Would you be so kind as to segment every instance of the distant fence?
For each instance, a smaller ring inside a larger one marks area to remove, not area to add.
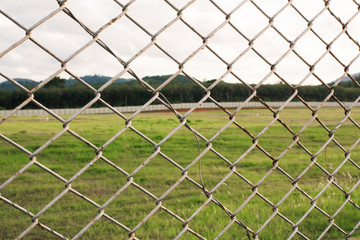
[[[41,109],[26,109],[24,110],[20,110],[16,112],[15,116],[21,116],[44,115],[48,115],[48,113]],[[105,107],[99,108],[90,108],[85,110],[83,114],[100,114],[113,113],[112,109]],[[72,115],[78,112],[81,108],[68,108],[66,109],[52,109],[53,112],[59,115]],[[150,105],[141,112],[163,111],[168,110],[166,106],[162,104],[156,104],[154,105]],[[122,107],[113,107],[118,111],[124,113],[135,112],[142,106],[126,106]],[[189,109],[193,108],[197,103],[180,103],[176,104],[171,104],[176,110]],[[220,109],[214,103],[210,103],[203,103],[196,109]],[[244,108],[266,108],[263,104],[259,102],[248,102]],[[225,102],[220,104],[226,108],[237,108],[242,103],[238,102]],[[287,107],[294,108],[300,108],[306,106],[301,102],[291,102],[287,104]],[[286,102],[267,102],[268,105],[273,108],[278,108],[284,105]],[[335,102],[325,102],[322,107],[336,108],[339,107],[339,103]],[[13,110],[0,110],[0,116],[6,116]],[[320,106],[321,102],[306,102],[312,107]],[[354,102],[344,102],[343,104],[347,107],[351,106]],[[357,102],[353,107],[360,107],[360,102]]]

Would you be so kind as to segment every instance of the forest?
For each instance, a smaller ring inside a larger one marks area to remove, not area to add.
[[[56,77],[35,93],[35,99],[48,108],[76,108],[81,107],[88,103],[94,96],[94,91],[74,79],[67,80],[59,77]],[[148,101],[152,95],[136,79],[119,79],[101,92],[101,98],[113,106],[124,106],[141,105]],[[204,95],[204,90],[184,75],[179,75],[163,88],[160,92],[172,103],[198,102]],[[246,85],[239,83],[233,83],[219,82],[211,91],[211,97],[220,102],[225,102],[242,101],[248,98],[251,93],[251,89]],[[10,82],[0,84],[0,109],[13,109],[23,102],[28,96],[26,92],[16,87]],[[292,95],[294,90],[289,86],[280,82],[279,84],[266,84],[259,87],[256,96],[265,101],[285,101]],[[334,89],[336,97],[341,101],[355,101],[360,95],[360,75],[355,76],[356,82],[350,80],[340,82]],[[326,85],[319,85],[311,86],[307,85],[298,87],[298,95],[292,101],[300,101],[301,98],[307,101],[321,101],[329,94],[330,90]],[[94,75],[81,77],[85,82],[97,89],[111,78],[103,76]],[[144,77],[143,80],[155,88],[171,76],[169,75],[163,75],[161,76],[154,76]],[[18,79],[19,83],[30,89],[40,83],[38,82]],[[215,80],[198,82],[205,87],[209,87]],[[37,108],[32,102],[24,108]],[[102,103],[96,103],[94,107],[103,107]],[[328,101],[334,101],[333,97]]]

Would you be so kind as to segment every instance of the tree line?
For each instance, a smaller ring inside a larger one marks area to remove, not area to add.
[[[94,98],[94,91],[83,85],[77,84],[65,87],[65,80],[57,77],[35,93],[35,99],[48,108],[78,108],[83,106]],[[124,106],[141,105],[147,102],[153,95],[135,80],[111,85],[101,92],[101,98],[113,106]],[[198,102],[205,94],[202,88],[192,81],[181,76],[164,87],[160,92],[172,103]],[[211,91],[211,97],[220,102],[229,102],[246,100],[251,94],[251,89],[243,84],[239,84],[220,82]],[[285,101],[293,94],[294,90],[286,84],[261,85],[257,90],[257,96],[265,101]],[[13,109],[23,102],[28,96],[26,92],[19,90],[10,91],[0,89],[0,109]],[[298,89],[298,96],[307,101],[321,101],[328,95],[330,90],[325,85],[318,85],[316,86],[300,86]],[[359,84],[351,82],[343,82],[334,88],[335,96],[342,101],[353,101],[360,96],[360,91]],[[158,76],[158,78],[154,77],[148,77],[143,79],[155,88],[167,78],[166,76]],[[213,81],[201,82],[205,87],[209,87]],[[26,105],[26,108],[37,108],[33,103]],[[93,106],[98,107],[103,107],[102,103],[98,102]],[[103,84],[95,83],[94,88],[100,87]],[[294,101],[299,101],[299,98],[295,97]]]

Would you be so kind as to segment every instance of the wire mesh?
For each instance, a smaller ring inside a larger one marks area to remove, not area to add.
[[[355,13],[345,22],[337,16],[331,7],[331,1],[324,1],[321,10],[310,19],[305,16],[292,0],[288,1],[270,16],[256,0],[239,1],[232,10],[224,10],[220,2],[209,0],[208,3],[216,9],[217,15],[224,20],[205,35],[182,16],[197,0],[190,0],[180,7],[173,1],[164,0],[170,11],[176,12],[176,16],[154,32],[147,29],[139,20],[132,17],[132,5],[138,1],[133,0],[126,2],[114,0],[113,5],[121,9],[116,16],[95,31],[81,21],[68,5],[72,0],[57,1],[59,7],[28,28],[0,8],[1,15],[12,22],[25,34],[22,38],[0,53],[0,59],[29,40],[58,63],[59,68],[34,88],[28,89],[6,74],[0,73],[3,78],[15,85],[28,95],[27,99],[0,120],[0,124],[10,121],[12,116],[32,102],[51,116],[63,127],[40,147],[31,151],[5,134],[0,133],[0,138],[29,156],[30,161],[14,172],[0,185],[0,191],[11,187],[12,182],[23,175],[33,166],[37,166],[57,179],[65,188],[38,211],[33,213],[4,194],[0,195],[1,201],[21,212],[24,218],[28,216],[32,221],[18,234],[17,239],[25,237],[37,226],[61,239],[67,239],[67,233],[48,226],[46,221],[40,218],[60,200],[71,194],[92,206],[96,215],[70,238],[78,239],[98,222],[105,219],[126,231],[130,239],[142,238],[136,235],[152,217],[162,212],[176,221],[181,228],[174,236],[175,239],[188,238],[189,234],[201,239],[206,239],[206,232],[198,232],[193,226],[194,219],[208,207],[215,207],[228,217],[227,224],[217,233],[215,239],[225,238],[226,232],[231,228],[236,227],[245,230],[237,237],[248,239],[269,238],[262,235],[263,230],[272,222],[279,218],[292,229],[286,237],[310,239],[300,226],[316,212],[329,221],[318,237],[323,239],[331,231],[339,231],[343,238],[350,238],[358,233],[360,222],[360,205],[351,197],[360,184],[358,160],[352,158],[351,154],[359,143],[360,137],[349,147],[342,146],[335,135],[346,121],[351,122],[357,132],[360,127],[356,119],[351,114],[360,97],[347,106],[336,97],[335,89],[344,77],[348,77],[360,88],[359,84],[349,72],[350,67],[359,57],[360,53],[357,49],[355,57],[347,64],[341,61],[332,50],[332,45],[341,37],[346,37],[359,49],[359,41],[347,31],[348,26],[360,13],[360,4],[353,0]],[[93,98],[67,120],[36,100],[37,92],[53,79],[63,73],[67,73],[93,92]],[[90,37],[89,41],[65,58],[59,56],[46,47],[44,43],[32,37],[32,33],[60,13],[64,14],[81,28]],[[82,169],[67,179],[55,170],[37,160],[49,146],[65,134],[70,134],[94,150],[95,154],[87,160]],[[115,76],[97,89],[88,84],[67,67],[77,56],[93,45],[99,46],[124,67]],[[96,103],[102,103],[124,122],[124,126],[117,129],[117,133],[100,146],[87,139],[82,133],[72,129],[72,125],[84,112],[92,107]],[[126,178],[126,182],[102,204],[88,196],[72,185],[82,175],[100,160],[106,163]],[[147,92],[151,93],[151,97],[131,115],[127,116],[102,99],[102,92],[119,78],[128,73],[139,82]],[[121,136],[130,131],[149,143],[154,149],[133,172],[128,172],[117,165],[103,152]],[[148,43],[126,61],[102,40],[103,32],[124,18],[133,23],[135,28],[149,37]],[[148,50],[154,47],[167,56],[179,69],[156,88],[137,75],[131,65]],[[131,124],[148,107],[157,101],[161,103],[180,121],[167,135],[159,140],[153,139]],[[130,187],[138,189],[155,204],[133,227],[107,212],[109,205],[121,196],[125,195]],[[168,188],[163,190],[161,195],[155,194],[145,186],[134,179],[156,157],[162,158],[181,171],[181,176]],[[200,100],[183,114],[176,110],[161,91],[181,73],[191,79],[204,93]],[[198,38],[200,44],[192,46],[196,49],[180,62],[156,40],[176,23],[181,23]],[[207,88],[187,71],[186,64],[206,49],[228,69]],[[228,119],[220,130],[207,138],[187,120],[204,102],[210,102],[216,105]],[[198,155],[184,166],[162,152],[163,145],[181,131],[185,127],[194,137],[198,146]],[[185,218],[175,211],[170,210],[163,201],[186,181],[202,193],[202,200],[197,209]],[[230,75],[246,86],[250,93],[246,100],[239,103],[232,112],[210,95],[217,85]],[[212,145],[221,135],[232,127],[238,129],[249,137],[252,142],[235,161],[231,161]],[[230,61],[225,60],[209,42],[224,27],[229,27],[248,44],[247,48],[237,53],[236,57]],[[255,84],[251,84],[242,78],[231,68],[250,51],[267,64],[270,70],[267,75]],[[189,171],[194,171],[208,153],[214,153],[229,169],[213,187],[209,190],[199,170],[199,179],[190,176]],[[232,22],[232,15],[243,8],[245,4],[250,4],[266,18],[268,24],[251,37]],[[257,91],[271,76],[275,76],[292,90],[292,95],[277,108],[273,108],[260,97]],[[247,104],[255,100],[259,101],[273,117],[258,133],[250,131],[238,120]],[[289,48],[274,61],[270,60],[257,49],[255,42],[269,29],[274,30],[278,36],[287,42]],[[233,177],[245,185],[251,193],[232,211],[215,193]],[[276,158],[261,143],[262,137],[276,124],[280,125],[289,135],[291,142]],[[277,66],[284,61],[292,53],[309,69],[307,75],[296,85],[292,84],[277,71]],[[312,106],[298,94],[298,89],[309,77],[314,77],[328,89],[328,94],[317,107]],[[290,39],[273,23],[280,14],[289,9],[306,23],[306,27],[294,39]],[[271,165],[255,182],[240,171],[242,161],[250,156],[256,150],[264,154]],[[326,47],[326,51],[312,64],[307,61],[294,47],[309,31]],[[299,129],[295,130],[290,123],[282,119],[282,111],[296,98],[313,116]],[[261,188],[275,171],[290,181],[289,188],[278,200],[272,201],[263,194]],[[343,69],[343,74],[333,85],[327,84],[314,70],[322,60],[330,55]],[[308,156],[307,165],[296,175],[289,173],[279,165],[281,161],[287,153],[295,148]],[[248,208],[254,199],[258,199],[273,212],[257,226],[249,224],[242,214],[243,209]],[[318,123],[328,136],[327,140],[314,151],[309,149],[301,142],[301,136],[313,123]],[[338,23],[342,30],[329,41],[324,39],[313,26],[315,21],[326,13],[330,14]],[[305,198],[309,204],[297,222],[292,221],[287,212],[280,211],[282,204],[294,195]],[[322,106],[332,98],[345,113],[332,129],[322,120],[320,114]],[[317,160],[319,155],[325,153],[329,144],[334,144],[345,156],[332,172]],[[331,215],[318,204],[327,189],[333,187],[339,191],[343,197],[335,212]],[[320,182],[315,196],[298,184],[311,169],[316,169],[326,176],[326,183]],[[350,164],[356,169],[357,179],[351,189],[347,191],[335,177],[345,164]],[[335,218],[350,204],[358,222],[352,223],[352,229],[343,229]],[[200,148],[200,144],[205,144],[205,148]]]

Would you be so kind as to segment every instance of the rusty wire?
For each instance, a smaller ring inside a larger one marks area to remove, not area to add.
[[[80,21],[67,5],[68,0],[57,0],[59,7],[32,26],[27,28],[1,9],[0,13],[24,31],[25,36],[0,53],[0,58],[27,41],[31,41],[59,62],[59,69],[49,76],[33,89],[25,88],[9,76],[0,72],[1,76],[28,94],[28,98],[0,120],[0,124],[6,121],[31,102],[38,106],[62,124],[63,129],[54,135],[50,140],[33,152],[27,149],[8,137],[0,133],[0,137],[29,156],[30,161],[0,186],[0,200],[32,218],[32,223],[18,235],[18,239],[27,235],[35,226],[39,226],[60,239],[67,239],[63,234],[56,231],[39,221],[39,217],[67,194],[71,193],[94,206],[98,213],[86,226],[71,239],[78,239],[100,219],[105,218],[127,231],[130,239],[138,239],[135,232],[158,211],[163,211],[178,221],[183,228],[174,239],[179,239],[187,232],[203,240],[205,237],[191,228],[192,220],[210,203],[215,204],[226,213],[229,218],[228,225],[216,236],[217,240],[234,224],[246,230],[246,238],[259,238],[263,229],[277,216],[281,218],[291,226],[294,231],[287,237],[290,239],[296,236],[305,239],[309,239],[298,227],[308,216],[315,209],[329,219],[329,225],[318,238],[323,238],[332,226],[343,233],[344,238],[350,238],[360,226],[360,219],[351,231],[346,231],[336,224],[335,218],[346,204],[350,204],[360,213],[360,206],[351,199],[351,193],[360,185],[359,180],[350,191],[344,190],[335,180],[334,176],[346,162],[360,170],[360,166],[351,157],[350,152],[359,144],[360,138],[348,149],[342,146],[336,139],[334,134],[345,121],[349,120],[359,129],[359,124],[350,115],[352,108],[360,102],[360,97],[350,106],[346,107],[334,94],[334,89],[345,75],[358,84],[349,73],[349,66],[360,57],[360,53],[348,64],[343,63],[331,50],[333,43],[342,36],[346,36],[354,44],[360,48],[358,41],[347,30],[347,26],[360,12],[360,4],[354,0],[358,11],[345,23],[330,8],[330,1],[324,1],[324,7],[311,19],[307,19],[291,0],[270,17],[255,0],[242,0],[232,11],[226,12],[215,0],[208,0],[225,19],[222,23],[205,36],[181,16],[197,0],[190,0],[180,10],[169,0],[163,1],[176,12],[176,17],[152,34],[131,15],[131,5],[137,0],[131,0],[124,4],[117,0],[113,2],[123,10],[101,27],[94,31]],[[1,191],[19,176],[28,170],[33,164],[54,176],[60,181],[64,183],[65,189],[38,212],[33,213],[2,195]],[[95,95],[91,101],[66,120],[36,100],[36,92],[54,78],[63,72],[67,73],[92,91]],[[61,59],[30,35],[33,31],[61,11],[76,22],[92,39],[65,59]],[[45,149],[65,133],[69,133],[95,150],[96,154],[82,169],[68,180],[38,161],[36,157]],[[98,89],[92,87],[67,68],[67,64],[93,44],[97,44],[105,50],[123,66],[123,70]],[[126,122],[125,126],[105,143],[100,148],[70,128],[71,122],[97,102],[101,102]],[[97,203],[71,186],[71,183],[98,161],[104,161],[126,177],[127,182],[102,205]],[[102,153],[104,149],[126,131],[132,131],[154,146],[154,152],[136,169],[130,173],[117,166]],[[128,118],[101,98],[101,92],[126,73],[135,78],[153,96]],[[101,38],[102,32],[121,18],[127,18],[152,39],[147,45],[126,61],[116,54]],[[132,229],[106,213],[106,207],[130,186],[134,186],[153,200],[155,207]],[[156,156],[161,156],[183,172],[181,178],[160,196],[156,196],[133,180],[134,176]],[[132,62],[152,47],[156,47],[178,65],[179,70],[158,87],[154,88],[135,73],[131,67]],[[131,122],[147,107],[157,100],[175,114],[180,124],[160,141],[156,142],[134,127]],[[179,61],[157,43],[157,37],[177,22],[181,22],[200,38],[202,43],[185,60]],[[183,114],[180,114],[171,104],[161,90],[180,74],[187,76],[204,92],[203,98]],[[181,166],[160,150],[161,146],[184,126],[193,133],[197,142],[205,143],[206,148],[202,150],[198,146],[198,155],[188,166]],[[163,200],[184,181],[188,181],[205,194],[203,204],[185,220],[162,204]],[[205,101],[211,101],[228,116],[229,120],[215,135],[208,139],[187,123],[187,117]],[[227,70],[207,88],[186,72],[185,64],[206,48],[225,65]],[[231,113],[211,96],[211,90],[227,76],[231,75],[247,86],[252,94]],[[252,139],[252,144],[235,162],[231,162],[213,147],[212,142],[219,137],[222,132],[234,124]],[[188,175],[189,169],[200,162],[202,157],[209,152],[213,152],[228,165],[230,170],[214,188],[207,189],[200,172],[200,183]],[[223,59],[212,47],[208,40],[217,34],[224,26],[229,26],[248,42],[248,47],[229,63]],[[270,72],[255,85],[251,85],[241,78],[232,70],[232,66],[250,50],[270,66]],[[273,119],[256,135],[250,132],[236,120],[236,115],[252,100],[257,100],[273,114]],[[233,212],[212,195],[233,175],[248,185],[252,192],[242,204]],[[232,22],[231,16],[246,3],[251,4],[268,19],[268,24],[251,39]],[[258,182],[254,183],[237,171],[238,164],[255,148],[264,153],[274,165]],[[293,93],[279,108],[274,109],[258,96],[257,89],[273,74],[292,89]],[[293,137],[292,143],[278,156],[273,156],[260,145],[259,138],[278,121]],[[274,62],[269,61],[253,43],[270,27],[289,44],[289,49]],[[272,215],[257,229],[253,229],[242,221],[240,212],[256,195],[274,210]],[[272,202],[259,191],[259,187],[274,170],[280,172],[292,182],[292,187],[279,202]],[[308,25],[295,39],[288,39],[274,24],[274,20],[281,13],[291,7]],[[290,125],[281,119],[280,112],[294,99],[301,101],[312,113],[312,118],[296,133]],[[296,85],[291,84],[275,69],[290,53],[294,53],[309,69],[308,74]],[[309,155],[310,162],[298,176],[292,176],[279,166],[278,162],[293,146],[297,146]],[[306,61],[295,49],[295,44],[308,32],[312,32],[326,47],[326,51],[312,64]],[[312,75],[328,88],[328,94],[318,106],[314,108],[298,95],[298,88]],[[297,222],[293,222],[279,210],[279,206],[296,190],[307,198],[311,204],[308,210]],[[344,75],[330,87],[314,71],[317,64],[327,55],[331,55],[344,69]],[[311,152],[300,140],[300,135],[314,122],[318,122],[329,134],[328,140],[315,152]],[[313,22],[325,12],[327,12],[336,19],[342,27],[342,31],[330,42],[326,42],[313,27]],[[311,168],[318,168],[329,178],[316,197],[312,197],[297,184]],[[345,112],[343,119],[333,129],[329,129],[318,116],[318,111],[330,98],[334,98]],[[324,191],[332,185],[344,194],[344,201],[334,215],[330,215],[315,204]],[[342,163],[332,172],[328,172],[317,160],[317,156],[326,150],[331,141],[344,152],[345,157]]]

